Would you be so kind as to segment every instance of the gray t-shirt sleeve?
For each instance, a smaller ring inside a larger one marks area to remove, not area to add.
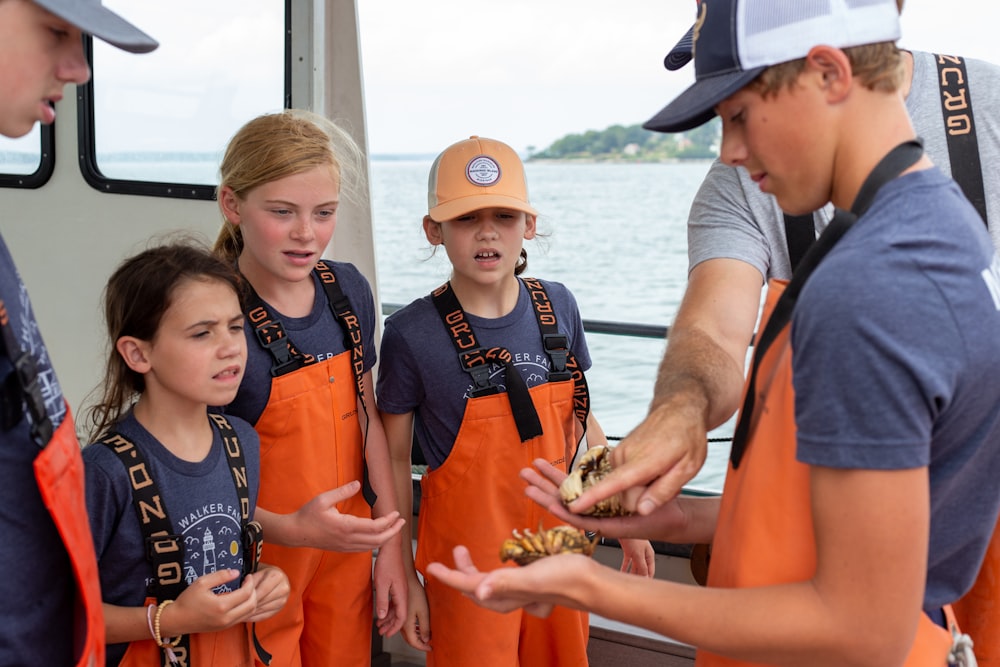
[[[780,224],[781,214],[773,198],[764,196],[757,190],[758,196],[749,195],[745,184],[756,190],[756,185],[748,178],[744,170],[728,166],[717,159],[710,168],[692,203],[688,224],[689,271],[705,260],[727,258],[743,261],[757,268],[763,279],[767,279],[772,261],[772,248],[777,241],[784,245],[784,230]],[[786,257],[780,261],[788,262]]]

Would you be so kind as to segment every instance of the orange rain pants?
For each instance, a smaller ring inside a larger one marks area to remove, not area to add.
[[[459,544],[467,546],[476,565],[485,571],[501,566],[498,553],[504,540],[512,536],[512,531],[554,526],[560,522],[527,497],[518,472],[536,458],[543,458],[565,471],[572,461],[576,446],[572,380],[537,385],[529,390],[543,429],[543,435],[521,443],[512,415],[509,400],[505,393],[468,399],[456,443],[443,464],[423,477],[417,541],[416,566],[423,574],[429,562],[453,563],[453,547]],[[432,578],[424,579],[431,624],[431,650],[427,657],[427,667],[552,667],[572,667],[588,665],[586,650],[589,634],[589,615],[557,606],[549,617],[542,620],[521,610],[502,615],[479,607],[461,593]]]
[[[796,435],[789,328],[787,324],[765,354],[758,371],[758,403],[751,426],[749,441],[738,470],[729,465],[714,540],[707,585],[726,588],[745,588],[809,580],[814,575],[816,566],[816,551],[810,504],[809,466],[796,460]],[[951,642],[948,632],[921,613],[916,640],[904,667],[945,667]],[[747,666],[755,663],[732,660],[699,649],[696,656],[697,667]],[[787,282],[771,279],[761,322],[766,322]]]
[[[42,497],[64,542],[75,575],[77,587],[77,609],[75,619],[75,653],[77,667],[102,666],[105,661],[105,630],[97,564],[93,539],[85,512],[84,467],[72,417],[67,405],[66,416],[47,445],[41,450],[34,462],[35,477]]]
[[[255,427],[261,438],[261,480],[258,506],[281,515],[294,512],[318,494],[363,478],[362,437],[358,414],[358,399],[349,350],[332,358],[306,366],[273,379],[269,401]],[[373,613],[372,552],[344,553],[307,548],[288,548],[269,543],[265,536],[262,561],[282,568],[290,580],[291,592],[285,606],[272,618],[256,623],[258,639],[273,656],[272,667],[366,667],[370,666]],[[370,509],[360,492],[336,506],[340,513],[370,518]]]
[[[192,634],[189,638],[190,657],[178,649],[173,649],[182,667],[254,667],[254,652],[248,624],[240,623],[218,632]],[[152,639],[131,642],[118,667],[156,667],[162,664],[161,650]],[[155,598],[147,598],[144,605],[156,604]]]

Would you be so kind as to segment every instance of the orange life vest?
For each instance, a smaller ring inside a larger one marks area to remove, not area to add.
[[[760,361],[755,389],[757,397],[749,439],[738,468],[730,464],[724,487],[708,575],[708,586],[739,588],[780,584],[807,580],[815,574],[816,551],[810,504],[809,466],[796,460],[796,435],[790,337],[787,323]],[[921,614],[916,640],[904,667],[945,667],[952,642],[948,631],[937,625],[925,614]],[[755,664],[722,657],[700,649],[695,659],[698,667],[717,667]],[[767,321],[787,281],[770,280],[762,320]]]

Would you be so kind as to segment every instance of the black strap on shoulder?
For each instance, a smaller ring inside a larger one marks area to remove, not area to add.
[[[432,300],[448,331],[457,351],[460,365],[473,378],[474,388],[471,396],[476,397],[498,393],[500,389],[493,385],[490,376],[490,362],[504,365],[508,397],[521,442],[525,442],[542,434],[542,427],[525,381],[513,363],[513,357],[507,349],[500,347],[488,349],[480,348],[463,310],[449,282],[443,285],[433,292]]]
[[[590,401],[588,384],[584,374],[570,348],[567,335],[559,331],[554,308],[541,281],[533,278],[521,278],[530,295],[537,324],[542,335],[543,346],[550,360],[550,369],[547,376],[549,382],[563,381],[572,379],[574,383],[574,411],[585,432],[590,409]]]
[[[961,57],[935,54],[937,64],[942,110],[951,166],[952,176],[984,221],[988,224],[985,193],[981,162],[965,60]]]
[[[30,432],[34,442],[43,449],[52,439],[54,432],[54,425],[45,407],[37,365],[34,358],[21,348],[11,328],[8,311],[2,299],[0,299],[0,349],[11,361],[14,370],[0,383],[0,429],[7,431],[17,425],[27,412],[31,422]]]
[[[182,535],[175,534],[158,486],[153,478],[146,458],[133,442],[117,432],[111,432],[99,441],[114,452],[125,467],[132,487],[133,506],[137,514],[146,546],[146,557],[152,565],[155,579],[150,585],[150,592],[158,602],[175,599],[183,592],[187,585],[184,574],[184,546]],[[190,640],[185,634],[173,651],[176,657],[184,664],[190,664]],[[161,667],[175,667],[165,650],[161,650]]]
[[[244,281],[247,292],[247,318],[258,342],[270,355],[272,360],[271,373],[272,377],[277,377],[294,371],[316,360],[312,357],[297,350],[292,342],[287,336],[282,324],[269,307],[257,293],[248,281]]]
[[[794,272],[808,250],[816,240],[814,214],[810,213],[803,215],[792,215],[784,212],[783,216],[787,248],[792,272]]]
[[[137,514],[146,544],[146,556],[154,568],[155,581],[150,585],[150,591],[159,602],[176,599],[188,586],[184,574],[184,547],[182,536],[172,532],[173,527],[159,489],[145,457],[133,442],[120,433],[111,432],[99,441],[114,452],[125,467],[132,486],[133,506]],[[209,417],[219,431],[240,505],[242,542],[244,550],[243,574],[251,574],[257,570],[262,547],[263,532],[259,523],[250,519],[249,483],[244,453],[235,431],[225,416],[209,412]],[[182,665],[190,665],[190,639],[186,634],[173,650]],[[271,663],[271,655],[260,645],[254,627],[253,640],[260,660],[267,666]],[[166,651],[161,651],[161,667],[175,667]]]
[[[362,494],[369,506],[373,508],[378,498],[370,481],[367,459],[367,444],[369,417],[365,399],[363,335],[359,319],[352,309],[350,302],[337,279],[331,266],[326,261],[322,260],[316,264],[316,271],[324,288],[331,311],[343,330],[345,350],[351,350],[351,363],[358,399],[365,417],[362,444],[363,473],[362,480]]]
[[[806,254],[780,297],[755,346],[747,388],[732,442],[730,459],[734,469],[738,468],[748,443],[754,416],[754,408],[757,396],[756,381],[760,363],[769,347],[789,322],[799,294],[813,271],[841,237],[868,208],[879,189],[918,161],[923,154],[923,148],[919,141],[914,140],[900,144],[882,158],[864,182],[849,212],[837,210],[833,220]]]

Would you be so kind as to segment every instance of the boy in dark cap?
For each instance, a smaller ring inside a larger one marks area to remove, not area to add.
[[[72,420],[51,364],[25,289],[5,243],[0,238],[0,529],[0,562],[5,566],[0,588],[0,665],[104,665],[104,628],[95,556],[84,500],[83,466]],[[0,0],[0,134],[13,138],[27,134],[38,121],[50,125],[56,117],[53,105],[61,99],[66,84],[84,84],[91,73],[83,51],[82,34],[91,34],[130,52],[147,52],[157,48],[157,42],[103,6],[99,0]]]
[[[831,201],[840,211],[790,281],[772,281],[722,499],[679,498],[644,516],[610,521],[562,517],[590,530],[680,542],[714,543],[707,589],[663,581],[638,587],[584,558],[562,555],[516,571],[477,573],[464,552],[457,552],[458,571],[436,564],[429,571],[498,610],[530,604],[539,611],[556,602],[643,626],[699,647],[697,664],[944,665],[953,646],[947,626],[948,607],[971,587],[995,524],[1000,503],[994,482],[1000,462],[993,446],[1000,434],[1000,389],[992,379],[1000,369],[1000,264],[981,219],[955,183],[939,172],[921,151],[904,105],[897,8],[893,0],[786,3],[775,0],[711,0],[701,3],[693,35],[696,82],[645,125],[650,129],[677,133],[720,115],[723,124],[722,161],[746,169],[753,183],[791,214],[807,214]],[[541,474],[530,473],[532,497],[560,512],[554,491],[561,476],[540,465]]]

